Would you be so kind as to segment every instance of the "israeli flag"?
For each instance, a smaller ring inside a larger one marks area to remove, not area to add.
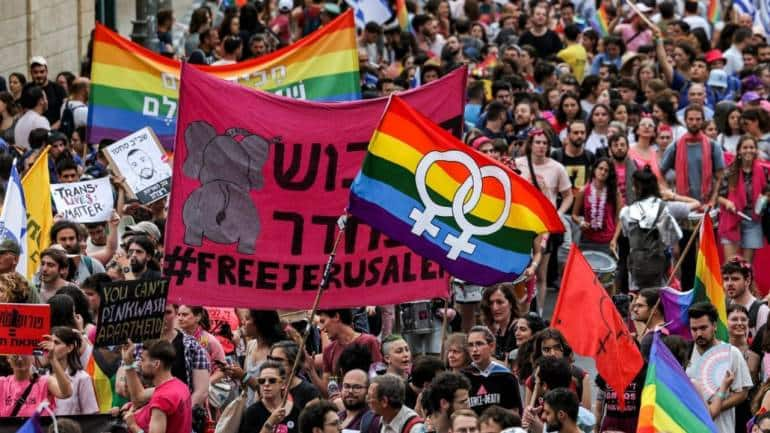
[[[756,7],[753,0],[733,0],[733,7],[738,11],[753,18],[756,16]],[[759,0],[762,1],[767,1],[765,0]]]
[[[392,13],[388,3],[386,0],[346,0],[348,5],[355,10],[355,18],[356,28],[363,29],[368,22],[375,22],[379,24],[383,24],[392,18]]]
[[[759,13],[755,20],[755,25],[758,20],[763,27],[766,34],[770,34],[770,0],[759,0]]]
[[[27,272],[27,214],[25,200],[20,177],[16,167],[16,161],[14,160],[6,190],[5,198],[2,211],[0,214],[0,241],[7,239],[12,239],[20,246],[21,252],[17,266],[15,270],[24,276]]]

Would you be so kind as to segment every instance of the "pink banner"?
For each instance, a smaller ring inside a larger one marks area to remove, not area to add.
[[[345,211],[351,182],[359,170],[371,136],[385,108],[386,98],[345,103],[318,103],[293,100],[235,85],[184,66],[182,72],[179,115],[169,216],[166,231],[165,272],[171,278],[170,301],[196,305],[274,309],[303,309],[311,306],[337,232],[337,220]],[[330,286],[320,302],[324,309],[395,303],[448,296],[447,275],[434,263],[427,261],[355,220],[349,220],[331,272]],[[466,71],[462,68],[433,83],[403,94],[406,101],[434,121],[459,134],[462,123]]]

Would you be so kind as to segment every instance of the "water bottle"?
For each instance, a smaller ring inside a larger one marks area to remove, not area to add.
[[[766,206],[768,202],[768,197],[764,194],[759,196],[756,202],[754,211],[756,215],[761,215]]]
[[[340,389],[339,385],[337,381],[337,377],[330,377],[327,387],[327,392],[330,399],[335,395],[339,395],[340,391]]]

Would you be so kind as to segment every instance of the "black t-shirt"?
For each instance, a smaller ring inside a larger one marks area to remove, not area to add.
[[[558,149],[553,152],[553,158],[562,164],[565,168],[570,179],[571,183],[574,188],[582,188],[587,183],[590,176],[590,169],[596,159],[593,153],[585,149],[581,155],[575,157],[567,155],[564,149]]]
[[[312,384],[304,380],[300,384],[290,390],[294,403],[294,405],[300,407],[304,407],[311,401],[321,396],[319,390]]]
[[[185,383],[188,383],[187,370],[185,358],[185,351],[183,342],[184,334],[178,331],[176,336],[172,342],[176,354],[171,369],[172,375]]]
[[[241,421],[239,433],[259,433],[271,414],[260,400],[254,404],[248,407],[245,412]],[[298,404],[294,402],[291,412],[279,423],[276,425],[274,433],[299,433],[298,420],[300,412]]]
[[[484,410],[493,405],[497,405],[507,409],[517,409],[519,414],[522,414],[522,400],[519,390],[519,382],[509,369],[500,364],[495,363],[491,368],[487,376],[483,376],[473,365],[464,373],[471,383],[470,398],[470,408],[480,415]]]
[[[541,36],[536,36],[529,31],[526,31],[519,40],[519,46],[532,45],[536,50],[539,58],[546,58],[559,52],[564,47],[558,35],[553,30],[547,30],[546,33]]]
[[[517,348],[515,336],[515,328],[516,319],[512,319],[508,327],[503,334],[495,336],[496,340],[495,357],[497,359],[501,362],[507,362],[510,352]]]
[[[412,408],[416,407],[418,395],[408,382],[405,387],[405,396],[404,403],[407,407]]]
[[[61,107],[67,95],[63,87],[57,83],[49,80],[47,85],[43,87],[48,103],[48,109],[42,114],[47,118],[51,125],[60,120]]]

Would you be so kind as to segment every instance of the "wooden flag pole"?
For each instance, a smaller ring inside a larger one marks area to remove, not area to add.
[[[449,304],[449,297],[442,299],[445,303],[443,311],[442,325],[441,334],[441,341],[440,354],[443,360],[444,356],[446,333],[448,322],[448,317],[447,319],[448,314]]]
[[[318,308],[323,291],[328,288],[331,270],[335,260],[336,252],[338,246],[342,238],[347,220],[347,215],[343,215],[337,220],[338,228],[338,232],[336,238],[324,269],[322,279],[317,290],[313,305],[308,316],[307,323],[300,342],[298,350],[298,354],[295,360],[287,380],[285,394],[279,407],[284,407],[288,398],[290,391],[290,386],[305,350],[305,344],[311,328],[315,314]]]
[[[710,212],[710,207],[707,207],[704,212],[704,216],[699,221],[693,231],[693,232],[684,249],[681,253],[665,285],[668,286],[681,266],[685,257],[694,243],[696,236],[699,235],[700,229],[706,216]],[[659,295],[658,299],[651,310],[651,313],[642,331],[641,335],[645,335],[650,326],[654,311],[658,308],[661,302],[662,296]]]

